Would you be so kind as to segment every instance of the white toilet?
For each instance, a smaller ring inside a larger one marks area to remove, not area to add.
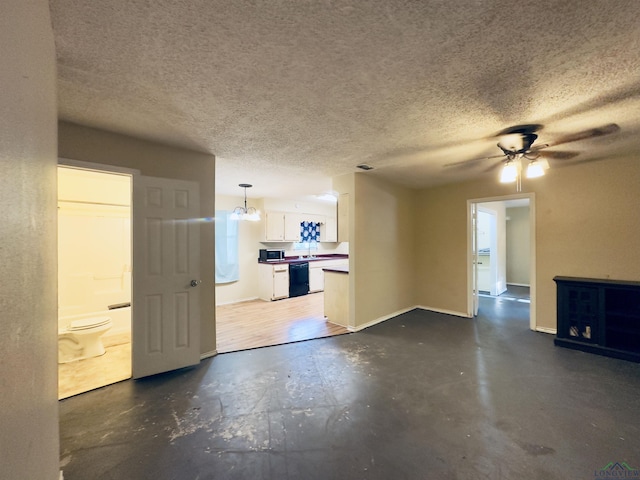
[[[90,317],[80,318],[70,321],[66,327],[59,331],[58,340],[58,352],[59,354],[58,363],[68,363],[74,361],[100,356],[104,354],[105,350],[100,337],[108,330],[112,327],[112,321],[110,317],[106,316],[96,316]]]

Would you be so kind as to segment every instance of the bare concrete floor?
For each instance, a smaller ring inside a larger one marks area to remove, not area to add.
[[[61,401],[61,462],[65,480],[96,479],[131,480],[284,479],[594,479],[612,462],[640,469],[640,365],[553,346],[553,336],[528,330],[528,303],[482,298],[479,318],[473,320],[416,310],[355,334],[220,355],[193,368],[138,381],[127,381]]]

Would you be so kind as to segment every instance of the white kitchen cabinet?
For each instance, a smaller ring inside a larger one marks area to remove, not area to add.
[[[310,293],[324,290],[324,273],[323,268],[343,266],[348,267],[349,263],[348,259],[341,259],[337,260],[318,260],[309,262],[309,289]]]
[[[264,241],[281,242],[300,242],[300,216],[296,213],[272,212],[267,212],[265,215],[265,230]]]
[[[284,213],[280,212],[266,212],[265,217],[265,241],[284,241]]]
[[[296,213],[284,213],[284,240],[294,242],[300,242],[301,225],[300,215]]]
[[[321,226],[321,230],[320,239],[321,242],[338,242],[338,236],[337,221],[336,217],[326,217],[325,224]]]
[[[310,264],[309,273],[309,291],[310,293],[322,291],[324,290],[324,272],[322,268],[315,268]],[[311,262],[311,264],[316,263],[320,263],[318,262]]]
[[[289,297],[289,273],[288,264],[264,264],[260,263],[258,266],[259,276],[259,298],[263,300],[275,300]]]

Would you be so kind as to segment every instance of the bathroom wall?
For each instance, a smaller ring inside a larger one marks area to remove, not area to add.
[[[64,328],[73,317],[91,314],[106,314],[109,305],[131,303],[131,180],[129,176],[109,174],[69,168],[58,167],[58,284],[59,328]],[[130,331],[130,308],[119,311],[114,310],[110,312],[114,325],[106,335]]]

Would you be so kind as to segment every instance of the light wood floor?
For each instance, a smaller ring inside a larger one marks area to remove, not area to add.
[[[287,343],[348,333],[347,328],[327,322],[323,315],[324,307],[324,292],[319,292],[298,297],[269,302],[261,300],[255,300],[220,306],[216,307],[217,352],[222,353]]]

